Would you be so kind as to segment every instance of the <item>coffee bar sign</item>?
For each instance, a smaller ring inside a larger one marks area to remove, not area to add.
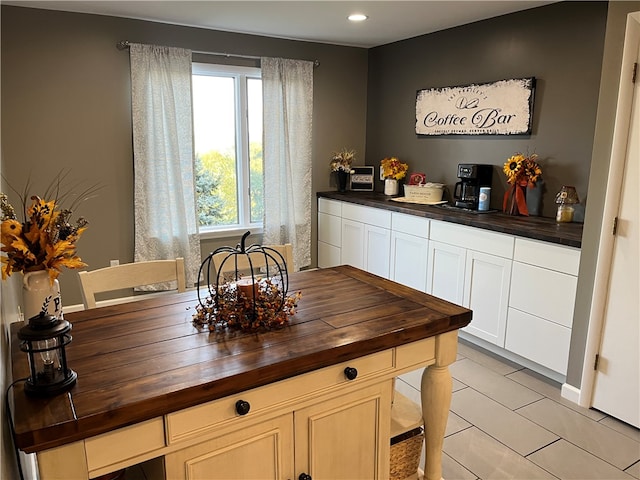
[[[464,86],[425,89],[417,91],[416,104],[416,134],[423,135],[501,135],[530,134],[531,132],[535,78],[530,78],[505,80],[489,83]]]

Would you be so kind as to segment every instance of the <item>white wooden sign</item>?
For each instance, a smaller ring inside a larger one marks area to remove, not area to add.
[[[512,79],[482,84],[474,84],[466,86],[435,88],[419,90],[416,97],[416,135],[501,135],[530,134],[531,132],[535,78]]]

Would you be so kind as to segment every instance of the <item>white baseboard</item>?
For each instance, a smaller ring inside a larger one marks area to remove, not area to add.
[[[579,404],[580,395],[581,393],[580,389],[566,383],[563,383],[561,390],[561,397],[574,403]]]

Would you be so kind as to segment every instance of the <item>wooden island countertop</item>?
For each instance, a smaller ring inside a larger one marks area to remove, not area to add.
[[[351,267],[340,267],[294,273],[289,276],[290,292],[303,291],[296,313],[285,329],[254,334],[233,332],[213,333],[198,331],[191,322],[197,299],[195,291],[73,313],[66,316],[73,326],[73,340],[67,349],[69,366],[79,374],[77,384],[68,392],[51,398],[41,399],[26,396],[21,381],[12,389],[16,444],[24,452],[37,452],[91,437],[217,399],[387,349],[459,329],[470,323],[472,311]],[[27,357],[20,350],[16,334],[21,324],[11,325],[12,343],[13,379],[28,377]]]

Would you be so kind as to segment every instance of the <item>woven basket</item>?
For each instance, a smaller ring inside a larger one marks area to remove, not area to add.
[[[391,441],[390,464],[390,480],[403,480],[417,473],[424,435],[422,427],[418,427],[394,438]]]

